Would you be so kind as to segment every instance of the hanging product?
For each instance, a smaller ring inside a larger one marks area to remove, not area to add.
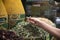
[[[5,6],[9,17],[9,27],[15,26],[17,24],[18,20],[21,20],[22,16],[24,19],[25,15],[24,17],[25,13],[21,0],[3,0]]]
[[[7,10],[8,14],[20,14],[25,13],[21,0],[3,0],[4,3]]]
[[[10,18],[12,19],[16,19],[20,17],[20,15],[25,14],[25,13],[21,0],[3,0],[4,3],[7,11],[9,15]]]
[[[2,1],[3,0],[0,0],[0,30],[2,26],[2,29],[4,27],[8,27],[8,23],[7,25],[8,21],[8,16],[4,5]]]

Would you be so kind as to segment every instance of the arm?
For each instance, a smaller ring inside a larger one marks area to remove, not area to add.
[[[47,24],[44,22],[39,22],[40,25],[38,26],[42,28],[54,36],[60,38],[60,29],[53,27],[52,26]]]
[[[60,38],[60,29],[53,27],[50,25],[49,25],[46,23],[42,21],[41,21],[37,18],[29,18],[28,20],[29,22],[37,25],[45,30],[54,36],[58,38]]]

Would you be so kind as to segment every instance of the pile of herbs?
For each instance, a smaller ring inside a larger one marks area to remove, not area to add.
[[[17,32],[15,33],[19,36],[23,36],[24,38],[28,38],[37,37],[41,38],[43,40],[47,39],[48,40],[49,40],[49,34],[41,28],[39,28],[39,27],[28,22],[22,21],[23,22],[19,22],[16,26],[17,27],[12,28],[11,30],[15,32]]]

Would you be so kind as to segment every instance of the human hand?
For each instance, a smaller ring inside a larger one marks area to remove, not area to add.
[[[39,25],[38,26],[41,24],[39,23],[43,21],[40,21],[40,18],[30,17],[29,18],[28,16],[27,21],[35,25]]]

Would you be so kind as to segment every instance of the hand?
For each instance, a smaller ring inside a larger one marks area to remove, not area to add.
[[[27,17],[27,21],[35,25],[38,25],[39,27],[40,23],[41,22],[43,22],[39,20],[41,19],[33,17],[29,17],[28,19]]]

